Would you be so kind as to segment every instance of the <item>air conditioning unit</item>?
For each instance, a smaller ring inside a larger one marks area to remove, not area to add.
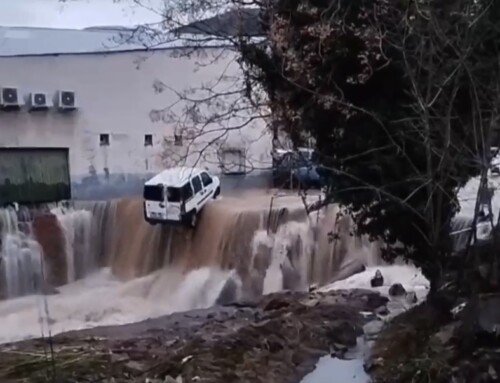
[[[0,108],[8,110],[9,109],[19,109],[21,105],[19,98],[19,93],[17,88],[9,87],[0,88]]]
[[[33,111],[37,110],[46,110],[50,107],[47,95],[46,93],[37,92],[33,92],[28,95],[28,103],[29,109]]]
[[[77,109],[76,96],[75,92],[71,91],[58,91],[56,95],[56,101],[55,103],[58,109],[62,111],[71,111]]]

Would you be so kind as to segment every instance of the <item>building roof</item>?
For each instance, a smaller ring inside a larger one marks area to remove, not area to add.
[[[173,187],[180,187],[184,185],[190,178],[195,176],[205,171],[201,168],[187,167],[174,167],[165,170],[156,175],[145,183],[145,185],[158,185],[160,184]]]
[[[103,53],[146,50],[170,49],[184,47],[191,45],[210,47],[223,46],[224,42],[220,39],[212,39],[202,38],[198,35],[189,36],[185,34],[181,36],[165,33],[161,33],[146,29],[108,28],[93,28],[82,30],[18,27],[17,27],[0,27],[0,56],[28,56]]]
[[[246,9],[232,10],[205,20],[198,21],[177,29],[171,33],[163,32],[146,27],[129,28],[118,26],[97,26],[81,30],[20,27],[0,27],[0,56],[26,56],[105,53],[130,51],[168,49],[187,47],[219,47],[229,45],[228,39],[232,36],[245,35],[250,37],[263,36],[260,26],[258,9]]]
[[[252,37],[263,36],[264,32],[260,20],[260,8],[237,8],[213,17],[191,23],[175,30],[180,33],[199,34],[222,36],[238,36],[242,35]]]

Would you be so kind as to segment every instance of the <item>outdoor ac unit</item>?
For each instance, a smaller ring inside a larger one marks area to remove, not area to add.
[[[56,104],[58,109],[62,111],[71,111],[76,109],[77,108],[75,92],[71,91],[58,91],[56,95]]]
[[[17,88],[9,87],[2,87],[4,88],[0,88],[0,107],[3,109],[18,109],[20,106],[19,98],[18,94],[18,90]]]
[[[34,93],[34,92],[29,94],[28,103],[30,111],[31,110],[47,110],[49,107],[48,99],[47,94],[43,93]]]

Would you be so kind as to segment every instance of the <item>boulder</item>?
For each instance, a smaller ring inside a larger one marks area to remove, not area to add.
[[[405,300],[406,298],[407,303],[412,304],[416,304],[418,301],[418,299],[415,292],[411,291],[412,292],[407,292],[406,295]]]
[[[389,289],[389,295],[393,297],[397,297],[404,296],[406,293],[406,291],[404,287],[399,283],[394,283]]]
[[[216,301],[216,305],[228,305],[233,303],[237,301],[238,295],[238,285],[233,278],[229,278],[224,285]]]
[[[473,332],[473,335],[493,341],[496,339],[500,338],[500,294],[496,293],[491,294],[484,294],[470,300],[464,309],[462,315],[463,322],[466,329]]]
[[[380,270],[376,270],[374,277],[371,279],[370,284],[371,282],[371,287],[379,287],[383,286],[384,282],[384,279],[382,274]]]

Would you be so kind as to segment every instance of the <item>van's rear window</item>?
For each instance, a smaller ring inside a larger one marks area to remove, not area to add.
[[[167,200],[170,202],[181,202],[182,198],[181,188],[169,187],[167,189]]]
[[[164,200],[163,195],[163,186],[159,185],[145,185],[143,193],[143,197],[145,200],[161,202]]]

